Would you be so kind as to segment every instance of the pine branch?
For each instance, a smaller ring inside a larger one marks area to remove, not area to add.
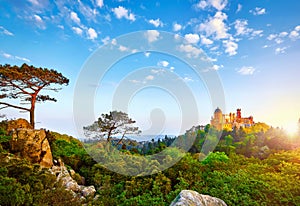
[[[0,108],[0,109],[4,109],[5,108],[10,107],[22,110],[25,110],[29,112],[30,110],[30,109],[18,106],[3,102],[0,102],[0,104],[5,105],[7,106]]]

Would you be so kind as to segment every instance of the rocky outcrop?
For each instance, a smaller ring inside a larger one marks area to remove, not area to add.
[[[190,190],[182,190],[179,194],[173,201],[170,205],[171,206],[226,206],[226,203],[222,200],[218,198],[209,196],[210,195],[203,195],[198,193],[198,192]]]
[[[96,191],[94,186],[87,186],[79,185],[71,176],[69,172],[65,166],[64,165],[60,160],[58,165],[54,165],[50,170],[51,173],[57,176],[57,181],[61,181],[62,185],[65,186],[66,189],[72,191],[74,195],[75,196],[79,197],[81,199],[89,197],[94,197],[94,195]]]
[[[52,167],[53,163],[51,149],[44,130],[36,130],[20,128],[10,130],[12,131],[12,138],[10,142],[10,146],[12,151],[15,153],[19,153],[22,157],[27,159],[31,161],[33,163],[37,163],[41,165],[43,167],[48,168]],[[29,124],[26,120],[25,121]]]
[[[14,120],[8,121],[7,124],[7,132],[10,133],[15,130],[18,129],[33,129],[29,122],[27,120],[20,118],[16,120]]]

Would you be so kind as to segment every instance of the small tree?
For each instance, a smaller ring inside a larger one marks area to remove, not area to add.
[[[108,114],[102,114],[100,118],[91,125],[83,128],[86,135],[90,135],[93,134],[97,136],[95,137],[105,137],[107,138],[107,142],[110,142],[112,136],[117,135],[121,135],[121,139],[119,140],[117,144],[121,143],[125,136],[125,135],[134,134],[138,134],[141,132],[138,128],[132,125],[137,122],[128,117],[128,114],[125,113],[120,111],[113,111]]]
[[[62,88],[55,87],[51,84],[68,85],[69,80],[60,73],[54,70],[45,68],[38,68],[24,64],[20,67],[7,64],[5,65],[0,65],[0,84],[1,88],[0,99],[20,99],[21,104],[29,103],[31,107],[25,107],[18,105],[11,104],[7,102],[1,102],[0,100],[0,105],[4,105],[1,109],[7,108],[9,107],[19,109],[30,113],[30,123],[34,129],[35,123],[35,106],[36,102],[56,101],[56,99],[46,95],[39,94],[41,90],[51,90],[57,92]]]

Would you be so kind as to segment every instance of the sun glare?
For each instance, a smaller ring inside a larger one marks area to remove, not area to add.
[[[284,130],[286,131],[288,135],[292,136],[296,134],[298,130],[298,126],[296,122],[290,122],[283,126]]]

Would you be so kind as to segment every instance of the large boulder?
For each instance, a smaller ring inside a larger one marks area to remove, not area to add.
[[[170,205],[171,206],[227,206],[225,202],[222,200],[218,198],[209,196],[210,195],[203,195],[198,193],[198,192],[190,190],[182,190],[179,194],[173,201]]]
[[[7,132],[10,133],[15,130],[18,129],[33,129],[29,122],[25,119],[19,118],[20,119],[8,121],[7,124]]]
[[[15,153],[19,153],[22,157],[27,159],[31,161],[33,163],[37,163],[41,165],[43,167],[48,168],[52,167],[53,163],[52,155],[50,146],[48,141],[46,137],[46,134],[44,130],[35,130],[29,129],[20,128],[16,129],[12,129],[12,138],[10,142],[11,150]]]

